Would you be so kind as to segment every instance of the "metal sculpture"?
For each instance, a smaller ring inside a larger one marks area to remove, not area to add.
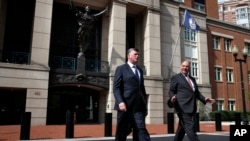
[[[83,55],[87,48],[86,46],[89,40],[89,36],[90,32],[93,27],[94,23],[98,18],[100,16],[105,13],[108,9],[108,6],[102,11],[96,14],[90,14],[90,7],[88,6],[86,6],[84,12],[81,11],[74,6],[74,4],[73,0],[70,0],[70,4],[69,2],[70,8],[72,10],[74,10],[75,14],[75,15],[77,18],[77,20],[79,27],[77,31],[78,36],[78,40],[80,49],[80,51],[78,55],[78,58]]]

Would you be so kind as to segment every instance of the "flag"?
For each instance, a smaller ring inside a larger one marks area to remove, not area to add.
[[[193,31],[201,29],[200,28],[200,27],[195,20],[187,10],[185,10],[184,17],[183,16],[183,21],[182,25],[183,25],[187,28],[188,28]]]

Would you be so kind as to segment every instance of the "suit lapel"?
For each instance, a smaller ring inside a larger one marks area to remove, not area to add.
[[[134,73],[131,67],[127,64],[126,63],[126,68],[130,74],[134,74]]]
[[[137,80],[136,76],[133,71],[131,67],[127,64],[126,63],[126,68],[128,71],[130,75],[132,75],[135,80],[138,81],[138,78]],[[138,68],[138,70],[139,70],[139,69]]]
[[[184,80],[185,85],[190,89],[192,89],[187,81],[187,80],[183,74],[181,72],[179,75],[182,80],[183,82]],[[192,81],[194,83],[192,79],[190,78],[192,77],[189,77]]]
[[[137,82],[138,80],[135,75],[134,71],[132,69],[129,65],[130,64],[126,64],[126,68],[131,75],[133,75],[133,77]],[[141,82],[142,75],[140,69],[140,67],[139,69],[137,65],[137,68],[140,74],[140,78],[139,83]]]

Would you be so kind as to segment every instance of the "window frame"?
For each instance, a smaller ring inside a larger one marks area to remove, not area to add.
[[[205,12],[206,11],[205,6],[204,4],[199,3],[195,2],[194,5],[194,9],[199,10],[197,11]]]
[[[215,81],[222,81],[223,80],[222,77],[222,68],[217,66],[215,66],[214,69],[214,76],[215,74],[214,78],[215,76]],[[219,74],[218,75],[218,73],[219,73]]]
[[[245,45],[245,46],[248,50],[248,56],[250,56],[250,43],[246,42]]]
[[[217,111],[221,111],[224,110],[224,100],[219,100],[221,99],[217,100],[216,101],[216,109]]]
[[[213,42],[213,49],[220,50],[220,37],[218,36],[213,36],[213,40],[212,38]]]
[[[228,100],[228,111],[235,111],[235,100]],[[233,102],[233,103],[232,104],[232,102]]]
[[[250,86],[250,70],[248,70],[248,83]]]
[[[184,40],[187,41],[197,43],[198,39],[197,36],[198,38],[197,31],[193,31],[186,27],[184,27]]]
[[[233,75],[233,69],[231,68],[226,68],[226,81],[231,83],[234,82]]]
[[[227,38],[225,38],[224,41],[224,47],[225,51],[230,52],[231,52],[231,46],[232,40]]]
[[[199,77],[199,73],[198,60],[196,59],[191,59],[190,62],[190,73],[192,77],[197,78]]]
[[[191,76],[192,76],[198,80],[199,75],[199,71],[198,52],[198,33],[197,31],[193,31],[188,28],[185,27],[183,32],[184,40],[184,53],[185,59],[190,61],[190,72]],[[194,65],[197,67],[193,68],[193,66]]]

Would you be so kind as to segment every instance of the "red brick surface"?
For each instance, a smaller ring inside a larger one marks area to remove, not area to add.
[[[64,139],[65,137],[65,125],[48,125],[44,126],[31,126],[30,133],[30,140],[39,139]],[[95,124],[93,125],[75,125],[74,128],[74,138],[79,138],[104,137],[104,124]],[[9,125],[7,126],[0,126],[0,141],[12,141],[19,140],[20,138],[20,125]],[[153,125],[151,124],[146,126],[151,136],[152,135],[162,134],[166,134],[168,133],[167,129],[167,125],[165,124]],[[200,132],[222,132],[229,131],[229,125],[223,125],[222,127],[222,131],[216,131],[215,124],[216,123],[201,123],[200,126]],[[115,131],[115,126],[113,126],[112,129],[112,134],[114,137]],[[175,130],[177,126],[178,125],[175,125]]]

